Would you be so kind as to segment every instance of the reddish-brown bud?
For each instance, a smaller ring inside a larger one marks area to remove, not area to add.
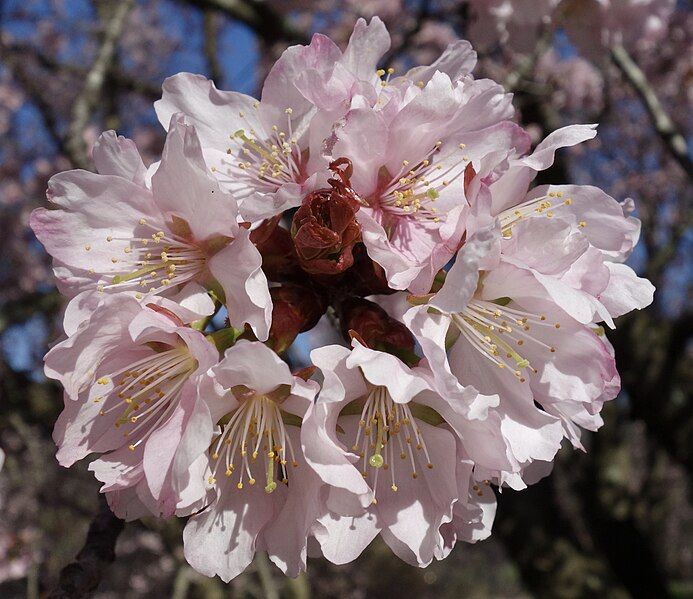
[[[348,339],[354,337],[371,348],[392,353],[410,365],[418,363],[419,357],[414,353],[415,342],[414,337],[405,325],[391,318],[381,307],[374,303],[364,299],[352,297],[342,302],[341,307],[340,323],[343,335]]]
[[[330,168],[337,177],[329,180],[331,188],[318,190],[307,195],[293,218],[291,233],[299,261],[303,269],[312,274],[338,274],[350,267],[353,263],[352,248],[360,238],[360,227],[354,217],[359,208],[357,197],[349,185],[349,180],[352,170],[351,161],[343,158],[330,163]]]
[[[280,281],[302,275],[291,236],[288,230],[279,226],[279,216],[265,221],[257,228],[251,232],[251,239],[255,244],[263,259],[262,268],[267,277],[273,281]]]
[[[377,294],[388,294],[395,293],[395,290],[390,288],[383,268],[368,256],[365,245],[361,242],[355,246],[353,251],[354,261],[353,265],[346,274],[341,286],[348,290],[350,294],[360,296],[365,296]]]
[[[291,284],[286,284],[279,287],[272,287],[270,291],[273,303],[272,324],[269,335],[269,342],[274,350],[278,352],[285,351],[293,342],[298,334],[313,328],[324,313],[327,306],[324,298],[320,295],[307,287]]]

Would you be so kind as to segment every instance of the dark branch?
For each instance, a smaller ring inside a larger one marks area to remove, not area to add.
[[[299,43],[308,43],[308,39],[305,33],[293,27],[288,20],[274,10],[268,3],[257,0],[181,0],[188,4],[204,9],[212,9],[220,12],[231,18],[247,25],[256,32],[259,37],[267,44],[273,44],[279,41]]]
[[[219,29],[218,16],[215,11],[208,9],[204,11],[204,53],[208,65],[210,77],[218,88],[221,84],[221,79],[223,75],[223,70],[218,57],[218,33]]]
[[[48,599],[76,599],[88,596],[93,591],[97,588],[107,567],[115,561],[115,548],[118,537],[123,529],[125,523],[116,517],[111,511],[103,495],[99,495],[99,510],[90,525],[85,543],[74,561],[68,565],[62,570],[58,585],[48,595]]]
[[[634,61],[622,45],[615,45],[611,50],[612,59],[623,75],[637,93],[645,106],[651,118],[656,131],[673,157],[682,167],[689,178],[693,179],[693,163],[688,154],[686,141],[662,105],[654,90],[649,84],[644,73]]]
[[[127,16],[134,5],[134,0],[122,0],[113,6],[111,14],[105,25],[104,35],[96,57],[86,76],[84,85],[74,102],[67,137],[66,146],[75,164],[81,168],[89,168],[90,164],[89,153],[83,138],[84,131],[93,112],[99,103],[103,87],[113,63],[117,44],[123,32]]]

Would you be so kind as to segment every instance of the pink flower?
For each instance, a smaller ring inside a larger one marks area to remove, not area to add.
[[[334,142],[330,150],[332,158],[348,158],[353,164],[352,186],[362,205],[357,217],[369,256],[384,268],[391,287],[421,293],[428,292],[436,272],[454,255],[463,234],[467,204],[465,190],[465,170],[472,159],[502,148],[489,146],[486,141],[492,129],[512,126],[502,121],[513,114],[509,99],[500,86],[484,80],[474,81],[469,77],[456,82],[443,72],[435,72],[426,83],[422,79],[417,86],[407,76],[388,82],[375,105],[352,108],[334,130]]]
[[[480,396],[472,389],[466,391],[467,409],[450,405],[431,389],[430,372],[424,367],[410,368],[393,355],[369,349],[354,340],[352,350],[337,345],[315,349],[310,356],[324,376],[324,384],[318,400],[309,410],[302,428],[302,441],[307,461],[330,487],[325,499],[326,514],[321,517],[314,533],[324,555],[335,563],[345,563],[356,558],[379,532],[394,553],[409,563],[424,566],[447,555],[446,543],[456,536],[452,529],[468,530],[468,541],[473,537],[471,529],[482,521],[476,509],[478,496],[469,496],[469,486],[480,487],[472,480],[472,464],[468,461],[463,465],[458,456],[465,455],[467,444],[488,465],[499,469],[509,466],[503,441],[485,421],[485,413],[495,398]],[[440,529],[450,523],[449,535],[444,539]],[[483,525],[490,528],[492,514]],[[473,445],[483,438],[483,447]]]
[[[333,66],[336,45],[324,36],[316,34],[309,46],[293,46],[285,51],[266,77],[260,101],[241,93],[217,90],[213,82],[199,75],[181,73],[164,80],[162,99],[155,103],[156,112],[163,126],[167,128],[173,114],[182,113],[198,132],[205,161],[224,190],[231,192],[238,201],[244,219],[254,222],[273,216],[301,204],[302,197],[316,186],[317,177],[309,174],[307,166],[311,153],[310,125],[315,109],[311,101],[305,98],[295,84],[302,73],[316,69],[319,73]]]
[[[49,182],[48,198],[60,208],[56,210],[37,209],[31,215],[31,227],[54,259],[55,271],[61,290],[72,296],[86,290],[102,293],[131,292],[140,300],[155,294],[176,294],[187,286],[203,295],[207,292],[200,285],[215,289],[228,305],[231,323],[238,328],[249,322],[259,338],[266,339],[271,315],[271,302],[265,276],[261,269],[261,256],[249,239],[249,232],[238,226],[236,201],[220,189],[216,180],[206,171],[196,131],[176,116],[172,121],[161,162],[151,176],[151,190],[145,184],[149,177],[132,142],[108,133],[102,135],[94,150],[94,160],[101,174],[75,170],[55,175]]]
[[[501,432],[510,445],[513,456],[524,469],[534,461],[551,462],[564,435],[579,447],[579,426],[595,431],[601,424],[599,413],[604,402],[616,396],[620,383],[610,347],[602,337],[603,331],[592,324],[592,304],[551,273],[543,280],[517,260],[510,251],[494,265],[488,261],[497,240],[492,231],[481,231],[461,250],[440,291],[424,305],[410,309],[403,318],[417,338],[428,361],[440,366],[434,370],[439,390],[445,396],[454,399],[460,386],[472,385],[482,393],[498,393],[500,404],[493,408],[501,418]],[[536,240],[535,251],[538,261],[543,261],[547,270],[561,271],[574,259],[580,245],[563,237],[564,231],[558,231],[555,240],[542,235],[542,221],[536,220],[532,233]],[[568,314],[580,310],[584,310],[585,324]],[[489,471],[489,479],[499,475]],[[505,480],[515,487],[517,481]],[[485,271],[478,276],[482,263]]]
[[[317,385],[292,375],[287,365],[270,349],[258,342],[239,341],[227,351],[224,358],[200,384],[200,393],[206,407],[206,423],[199,426],[214,433],[212,442],[201,448],[206,454],[206,473],[203,478],[209,490],[208,506],[189,520],[184,532],[185,558],[198,571],[209,576],[219,575],[226,582],[242,572],[251,562],[257,549],[267,551],[271,560],[290,576],[295,576],[306,567],[307,538],[318,516],[320,481],[304,461],[300,441],[300,423],[317,390]]]
[[[629,214],[632,209],[628,202],[620,204],[598,188],[587,186],[563,185],[540,186],[526,191],[538,171],[546,169],[553,163],[555,152],[558,148],[577,144],[596,135],[594,125],[575,125],[557,130],[540,143],[531,155],[514,154],[506,163],[496,166],[490,163],[480,172],[470,187],[474,206],[472,221],[469,225],[470,233],[489,221],[485,214],[500,221],[501,234],[499,249],[505,260],[527,269],[556,303],[572,317],[584,324],[603,321],[612,326],[612,319],[634,309],[644,308],[652,302],[654,288],[648,281],[637,276],[630,267],[623,264],[634,248],[640,234],[640,222]],[[487,189],[484,180],[491,182]]]
[[[183,432],[193,415],[197,398],[195,380],[218,360],[218,352],[213,343],[200,332],[186,325],[192,313],[164,298],[157,298],[158,304],[143,305],[127,293],[106,296],[88,319],[79,326],[74,334],[53,347],[45,357],[45,372],[48,377],[59,381],[65,389],[65,408],[56,423],[53,436],[58,448],[57,458],[60,464],[67,467],[91,453],[101,454],[89,467],[103,484],[101,491],[106,492],[112,509],[121,517],[133,519],[147,512],[172,514],[175,508],[189,507],[201,499],[205,489],[192,487],[183,476],[192,463],[185,454],[185,447],[180,444]]]
[[[468,188],[472,204],[467,241],[438,291],[430,296],[411,299],[420,306],[409,309],[391,298],[386,302],[414,333],[433,368],[438,390],[451,401],[470,384],[485,394],[498,393],[500,404],[493,408],[502,421],[501,431],[522,471],[535,462],[551,462],[564,434],[579,447],[579,427],[595,430],[602,424],[599,415],[603,402],[616,396],[620,386],[611,348],[597,323],[604,321],[613,326],[612,318],[652,302],[653,286],[620,262],[628,256],[638,238],[639,222],[628,215],[629,210],[596,188],[581,186],[545,186],[526,191],[537,171],[551,166],[556,148],[594,137],[594,126],[573,126],[554,132],[528,156],[512,152],[499,160],[474,163],[478,171]],[[515,486],[522,482],[503,473],[488,472],[488,476]]]

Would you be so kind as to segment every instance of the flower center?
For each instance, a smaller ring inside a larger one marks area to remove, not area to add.
[[[92,389],[94,403],[100,403],[107,398],[116,398],[115,404],[106,409],[101,409],[99,413],[103,416],[117,412],[122,412],[113,424],[117,428],[124,428],[123,436],[133,440],[128,446],[132,452],[171,414],[178,404],[182,387],[197,366],[197,361],[191,356],[187,346],[173,348],[144,357],[109,375],[100,377]],[[100,392],[99,385],[108,388],[106,393]]]
[[[571,198],[563,199],[563,192],[560,191],[556,192],[550,192],[546,195],[523,203],[499,213],[502,234],[504,238],[509,239],[512,237],[512,228],[521,221],[529,217],[544,216],[548,218],[552,218],[574,202]],[[578,227],[583,229],[587,225],[586,221],[578,221]]]
[[[215,463],[207,483],[214,484],[218,473],[222,467],[225,477],[231,477],[238,471],[237,489],[243,489],[245,478],[250,486],[257,482],[252,473],[253,467],[257,460],[265,464],[265,493],[272,493],[277,487],[276,477],[284,484],[288,484],[287,454],[290,458],[294,468],[298,466],[291,441],[278,404],[267,396],[257,395],[251,391],[241,398],[239,407],[228,416],[228,420],[222,427],[222,432],[214,443],[211,456]]]
[[[436,204],[441,192],[458,178],[464,176],[464,169],[460,167],[470,161],[467,156],[459,156],[458,150],[465,149],[465,144],[460,143],[457,148],[444,156],[438,156],[443,141],[437,141],[424,158],[412,167],[409,160],[403,160],[400,169],[380,193],[378,203],[385,211],[398,216],[409,216],[417,219],[437,223],[445,219],[445,213],[438,210]]]
[[[400,460],[409,460],[412,479],[418,479],[417,464],[420,459],[417,452],[423,452],[427,469],[432,469],[433,465],[420,430],[417,426],[409,405],[395,403],[385,387],[374,387],[366,398],[361,414],[355,440],[351,449],[362,458],[362,475],[367,480],[369,475],[369,468],[374,471],[371,487],[376,494],[380,470],[389,471],[392,491],[396,492],[398,488],[396,481],[396,465],[395,456],[398,455]]]
[[[525,371],[535,374],[538,372],[523,354],[523,346],[532,343],[552,353],[556,352],[556,348],[541,341],[531,333],[534,327],[549,327],[560,328],[560,323],[551,324],[545,315],[534,315],[492,302],[480,300],[472,300],[462,312],[452,315],[452,320],[463,337],[475,348],[500,368],[510,368],[521,384],[526,382]]]
[[[160,230],[153,233],[150,238],[142,237],[119,239],[108,236],[106,241],[128,241],[121,257],[112,257],[111,262],[115,265],[110,284],[98,284],[98,291],[113,290],[138,289],[144,292],[158,292],[170,286],[174,286],[188,281],[200,274],[205,265],[205,257],[201,249],[171,234]],[[143,217],[138,224],[154,229]]]
[[[271,133],[260,136],[248,122],[248,128],[238,130],[229,136],[232,147],[227,148],[228,159],[222,159],[220,168],[212,167],[212,171],[228,176],[234,182],[244,182],[249,188],[245,194],[241,191],[237,199],[242,200],[257,189],[270,193],[275,191],[285,183],[299,182],[303,179],[301,151],[292,128],[291,117],[293,110],[288,107],[285,111],[287,118],[286,125],[281,128],[276,124],[271,127]],[[247,122],[246,114],[241,111],[238,115]],[[253,108],[258,109],[260,103],[256,102]]]

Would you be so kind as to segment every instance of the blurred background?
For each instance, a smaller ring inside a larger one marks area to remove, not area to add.
[[[489,597],[693,597],[691,470],[693,454],[693,354],[690,295],[693,270],[692,192],[693,10],[690,2],[670,0],[316,0],[0,0],[0,444],[7,456],[0,477],[0,597],[80,597],[90,587],[98,598],[338,597],[343,598],[392,597],[480,598]],[[556,128],[573,122],[599,122],[599,138],[563,153],[540,182],[599,185],[617,199],[634,198],[644,233],[630,264],[659,288],[653,306],[620,319],[609,337],[615,346],[624,391],[604,408],[605,427],[584,439],[589,453],[561,450],[552,476],[524,492],[503,492],[492,538],[476,545],[459,545],[448,559],[421,570],[403,564],[377,541],[356,562],[339,568],[317,559],[310,561],[309,575],[289,582],[260,555],[248,571],[229,585],[197,575],[184,563],[181,540],[182,521],[145,520],[120,527],[101,510],[97,483],[82,464],[67,471],[56,464],[50,429],[62,406],[60,390],[44,378],[40,363],[48,343],[58,335],[62,303],[55,290],[47,257],[26,224],[31,209],[45,204],[46,181],[56,172],[71,168],[91,169],[90,148],[101,130],[111,129],[134,139],[148,163],[158,158],[164,136],[152,109],[164,78],[182,70],[203,73],[220,87],[257,95],[266,72],[281,51],[320,30],[344,46],[357,17],[378,15],[386,22],[394,42],[383,64],[399,70],[433,61],[451,40],[469,38],[480,53],[475,76],[493,78],[514,92],[518,118],[537,141]]]

